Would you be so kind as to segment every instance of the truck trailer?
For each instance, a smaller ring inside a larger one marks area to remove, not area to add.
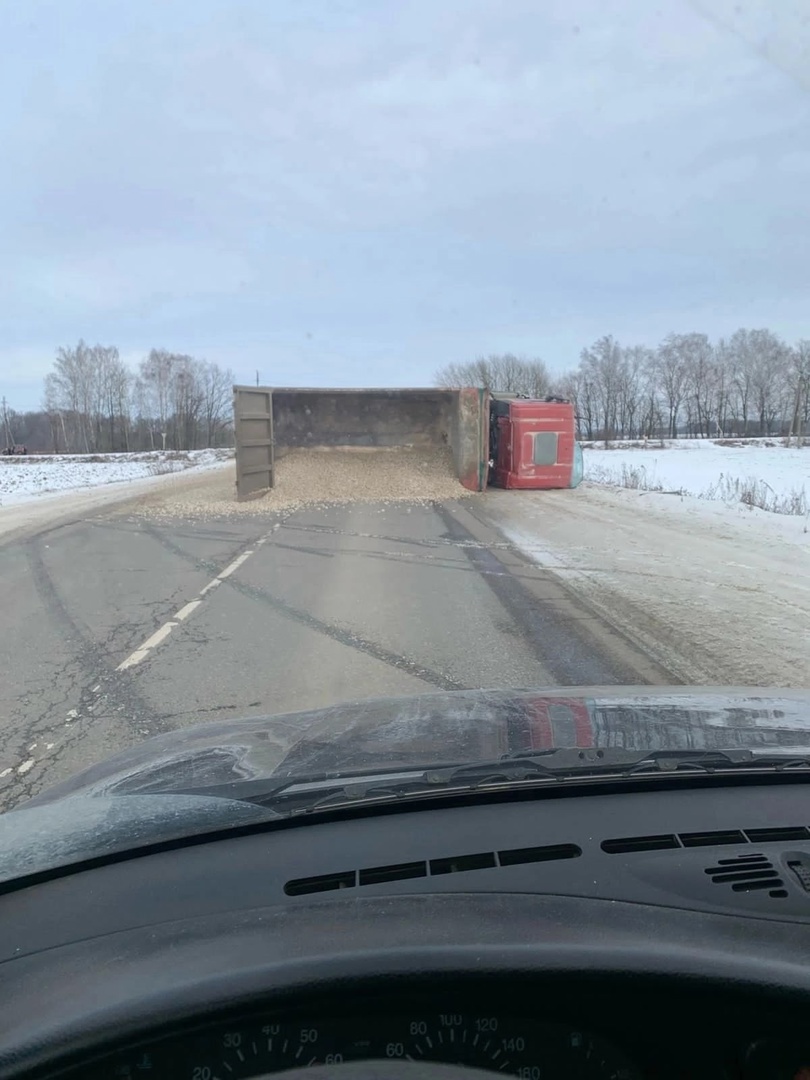
[[[288,453],[309,449],[321,451],[338,449],[423,451],[432,448],[447,454],[461,486],[480,493],[490,486],[511,489],[575,488],[582,478],[582,451],[576,439],[575,405],[562,397],[531,399],[524,395],[493,392],[484,387],[448,388],[303,388],[235,386],[234,413],[238,499],[253,498],[275,486],[275,462]]]

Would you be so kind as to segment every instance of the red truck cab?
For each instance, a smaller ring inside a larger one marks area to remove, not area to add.
[[[582,451],[576,439],[576,420],[573,403],[561,398],[528,399],[514,395],[492,394],[490,398],[490,461],[489,484],[508,489],[547,489],[576,487],[582,477]]]

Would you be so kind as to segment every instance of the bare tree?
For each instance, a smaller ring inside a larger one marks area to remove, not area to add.
[[[800,341],[791,349],[773,331],[741,329],[713,344],[707,335],[699,333],[668,334],[655,350],[642,346],[622,346],[608,335],[582,351],[578,368],[555,379],[557,390],[575,401],[580,438],[633,437],[637,435],[677,437],[684,429],[694,435],[749,434],[753,419],[760,434],[780,432],[790,437],[810,426],[810,340]]]
[[[674,347],[682,359],[685,378],[684,386],[690,422],[690,434],[702,436],[709,436],[716,433],[716,420],[714,413],[716,402],[716,372],[713,348],[707,335],[698,333],[674,336]]]
[[[648,381],[648,375],[654,355],[653,351],[644,346],[631,346],[622,348],[619,376],[619,426],[622,437],[634,438],[640,433],[639,429],[642,425],[641,414],[646,397],[646,389]]]
[[[749,415],[753,393],[753,382],[756,363],[756,353],[751,331],[741,328],[732,335],[728,343],[728,347],[732,373],[731,380],[734,392],[733,401],[736,419],[735,432],[744,436],[748,434]]]
[[[785,406],[785,393],[789,363],[789,351],[785,343],[769,330],[761,329],[750,331],[750,339],[752,351],[751,386],[759,423],[759,431],[761,435],[770,434],[780,412]]]
[[[124,364],[116,347],[96,345],[90,348],[81,340],[76,348],[59,348],[53,370],[45,378],[44,404],[55,450],[61,441],[64,450],[107,451],[162,447],[166,437],[168,447],[194,449],[201,444],[228,440],[230,432],[230,386],[234,375],[215,364],[154,348],[140,364],[136,378]]]
[[[798,342],[790,352],[787,376],[788,385],[792,393],[793,403],[790,425],[787,436],[788,446],[794,435],[801,444],[803,433],[803,421],[810,411],[810,340],[803,339]]]
[[[647,438],[664,434],[664,421],[658,382],[657,355],[654,349],[646,349],[646,354],[641,375],[639,391],[641,400],[640,409],[639,434]]]
[[[205,445],[211,447],[216,445],[229,423],[232,407],[232,387],[235,381],[233,373],[230,369],[222,369],[215,363],[203,362],[200,369],[200,375],[203,397],[203,415],[205,426]]]
[[[580,362],[580,369],[591,390],[596,406],[599,427],[606,442],[615,437],[618,431],[618,410],[621,392],[623,375],[623,357],[621,348],[610,334],[599,339],[589,348],[582,350]]]
[[[679,412],[685,396],[687,380],[686,359],[680,346],[681,335],[671,334],[664,339],[657,352],[657,370],[660,387],[668,413],[668,435],[672,438],[677,437]]]
[[[564,374],[551,385],[551,392],[572,402],[575,413],[578,437],[591,439],[593,435],[593,417],[583,374],[578,370]]]
[[[450,363],[436,373],[435,381],[438,386],[454,389],[465,387],[481,387],[497,392],[526,394],[532,397],[542,397],[549,392],[551,381],[546,365],[542,360],[522,358],[510,353],[489,355],[467,363]]]
[[[61,413],[66,443],[69,429],[78,449],[88,452],[93,448],[92,420],[95,377],[95,362],[92,350],[81,339],[75,348],[60,347],[57,351],[54,369],[46,378],[45,394],[48,408]]]
[[[724,338],[720,338],[714,347],[715,388],[714,399],[715,431],[711,433],[722,437],[727,432],[732,408],[732,394],[733,390],[732,381],[734,372],[733,359],[728,343]]]
[[[162,439],[164,433],[168,434],[168,424],[171,408],[171,386],[174,364],[174,355],[163,349],[152,349],[146,358],[140,363],[138,381],[138,395],[142,410],[142,415],[147,416],[151,422],[149,434],[151,448],[155,449],[155,437],[156,433]]]
[[[172,425],[174,433],[173,441],[175,448],[188,450],[197,448],[198,437],[201,417],[203,412],[203,391],[200,377],[199,362],[187,355],[175,356],[172,384],[172,406],[173,410]]]
[[[117,348],[108,356],[105,368],[105,393],[110,434],[110,448],[129,451],[130,447],[131,412],[130,408],[132,375],[121,360]]]

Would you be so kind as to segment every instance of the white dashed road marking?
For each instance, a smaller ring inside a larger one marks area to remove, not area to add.
[[[165,623],[161,626],[124,660],[117,667],[116,671],[123,671],[136,666],[148,657],[152,651],[168,638],[172,631],[181,623],[188,619],[203,603],[203,598],[230,576],[262,545],[269,539],[273,530],[268,534],[256,541],[255,547],[244,552],[235,558],[213,579],[202,588],[197,596],[182,607]],[[0,780],[14,773],[22,777],[33,768],[36,762],[32,756],[16,766],[6,767],[0,770]],[[78,709],[72,709],[67,712],[64,724],[68,726],[79,717]],[[92,687],[92,693],[98,694],[102,688],[100,683]],[[39,745],[33,742],[28,748],[29,755]],[[45,749],[49,751],[54,748],[55,743],[47,743]],[[92,711],[93,706],[89,706],[88,711]]]
[[[224,580],[237,570],[254,552],[253,550],[249,550],[239,556],[227,567],[223,570],[219,576],[219,580]]]
[[[187,603],[124,660],[117,667],[116,671],[125,671],[140,664],[153,650],[163,642],[180,623],[185,621],[203,602],[203,598],[230,576],[268,539],[268,535],[257,540],[255,548],[247,550],[238,556],[201,590],[197,597]]]
[[[174,619],[179,622],[184,620],[202,603],[202,599],[196,599],[188,603],[175,614]]]

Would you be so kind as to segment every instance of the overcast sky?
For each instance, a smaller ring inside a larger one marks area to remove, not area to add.
[[[17,409],[36,407],[57,346],[86,341],[116,345],[133,364],[154,345],[231,365],[240,381],[306,385],[425,385],[441,364],[505,350],[543,357],[554,371],[574,367],[582,347],[606,332],[629,344],[654,344],[669,331],[727,334],[739,326],[768,326],[791,340],[810,336],[810,26],[804,0],[250,0],[0,0],[0,390]]]

